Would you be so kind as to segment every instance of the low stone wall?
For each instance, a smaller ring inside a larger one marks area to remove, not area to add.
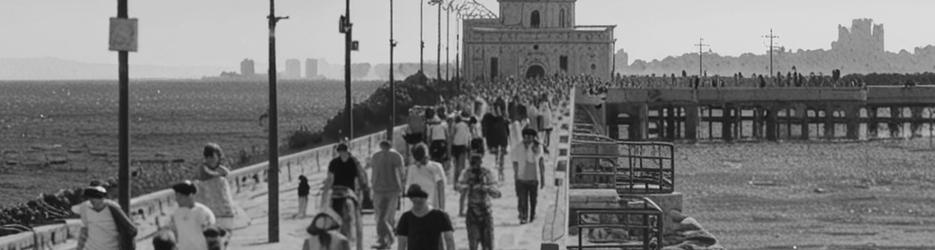
[[[132,198],[130,206],[130,216],[139,229],[138,240],[146,239],[152,236],[159,228],[168,223],[169,216],[176,207],[174,199],[174,193],[170,188]],[[63,243],[69,239],[77,238],[78,230],[82,223],[78,220],[70,220],[64,224],[42,226],[36,228],[31,232],[25,232],[0,238],[0,250],[41,249],[52,249],[55,245]],[[333,149],[335,144],[330,144],[279,158],[279,178],[280,184],[284,184],[297,181],[299,175],[327,170],[327,164],[333,157]],[[238,195],[249,191],[246,187],[265,184],[269,173],[268,162],[263,162],[232,171],[228,177],[235,200]],[[379,142],[385,138],[385,131],[352,139],[350,143],[351,152],[365,162],[373,152],[378,151]],[[394,128],[394,145],[404,144],[400,136],[407,126],[402,125]],[[172,183],[166,183],[167,188]]]

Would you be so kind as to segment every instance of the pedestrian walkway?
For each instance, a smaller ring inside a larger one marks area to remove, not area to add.
[[[235,198],[252,219],[251,225],[245,228],[235,230],[228,249],[263,250],[299,249],[308,235],[305,231],[318,207],[319,197],[309,197],[309,217],[303,218],[292,218],[297,211],[297,190],[298,182],[287,182],[280,186],[280,242],[268,244],[267,191],[265,183],[252,191],[239,193]],[[538,192],[537,219],[531,223],[520,225],[518,219],[517,202],[511,165],[505,164],[505,181],[500,184],[501,198],[493,200],[495,248],[507,250],[513,249],[524,250],[540,248],[543,227],[549,220],[545,218],[556,205],[555,172],[558,139],[561,132],[560,126],[556,125],[552,135],[550,153],[546,160],[546,187]],[[459,195],[452,187],[449,175],[446,192],[446,210],[452,218],[455,229],[455,241],[458,249],[468,249],[464,218],[457,216]],[[376,243],[376,227],[373,214],[365,214],[363,218],[363,237],[365,250]],[[321,172],[307,176],[312,187],[312,195],[316,195],[325,177],[326,172]],[[153,250],[150,239],[138,241],[138,250]],[[494,156],[487,154],[484,159],[484,167],[494,168],[495,164]],[[404,208],[408,207],[409,201],[404,199]],[[396,215],[397,219],[404,211],[400,211]]]

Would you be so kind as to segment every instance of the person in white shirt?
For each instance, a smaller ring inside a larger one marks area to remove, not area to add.
[[[452,150],[451,150],[454,162],[454,174],[453,183],[457,183],[457,180],[460,180],[460,175],[465,168],[468,154],[469,156],[469,148],[472,137],[471,127],[468,123],[471,118],[469,112],[463,110],[460,115],[455,120],[454,130],[452,142]],[[459,204],[459,216],[464,216],[464,202],[465,196],[462,194]],[[454,187],[457,191],[457,186]]]
[[[79,234],[77,250],[114,250],[133,249],[135,243],[133,240],[137,232],[137,229],[117,203],[106,199],[107,193],[106,189],[100,186],[92,186],[85,189],[83,195],[89,200],[73,207],[72,211],[80,216],[83,225]]]
[[[177,246],[179,250],[208,250],[207,241],[203,234],[205,230],[216,223],[216,218],[210,209],[204,205],[194,201],[194,196],[197,192],[196,186],[191,182],[186,180],[180,183],[173,185],[172,188],[175,192],[175,197],[178,207],[173,213],[170,219],[169,228],[175,235],[178,241]]]
[[[439,108],[436,112],[436,116],[427,122],[428,126],[427,132],[429,141],[429,155],[431,156],[430,160],[443,164],[445,169],[448,169],[449,155],[448,156],[449,149],[450,133],[448,124],[445,120],[446,116],[444,112],[445,108]]]
[[[515,145],[511,153],[513,157],[513,167],[515,175],[515,189],[517,194],[520,225],[535,220],[538,189],[543,189],[545,184],[544,171],[545,173],[543,150],[541,144],[536,140],[537,132],[531,128],[522,129],[523,142]]]
[[[538,109],[541,119],[540,126],[540,130],[543,142],[544,150],[548,155],[550,145],[551,133],[553,129],[552,126],[552,114],[553,112],[549,96],[543,93],[539,103]]]
[[[427,203],[437,208],[444,211],[445,205],[445,172],[441,164],[437,162],[429,160],[427,147],[423,144],[418,144],[412,150],[414,160],[413,164],[409,166],[406,175],[405,186],[409,186],[413,184],[417,184],[424,188],[425,192],[429,193]]]

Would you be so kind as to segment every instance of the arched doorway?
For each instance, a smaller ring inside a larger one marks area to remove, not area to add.
[[[541,78],[545,76],[545,71],[543,67],[538,65],[533,65],[528,68],[526,74],[526,78]]]

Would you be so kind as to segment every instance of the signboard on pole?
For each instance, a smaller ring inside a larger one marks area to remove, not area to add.
[[[138,19],[134,18],[112,18],[110,20],[109,47],[109,51],[123,51],[136,52],[138,44]]]

